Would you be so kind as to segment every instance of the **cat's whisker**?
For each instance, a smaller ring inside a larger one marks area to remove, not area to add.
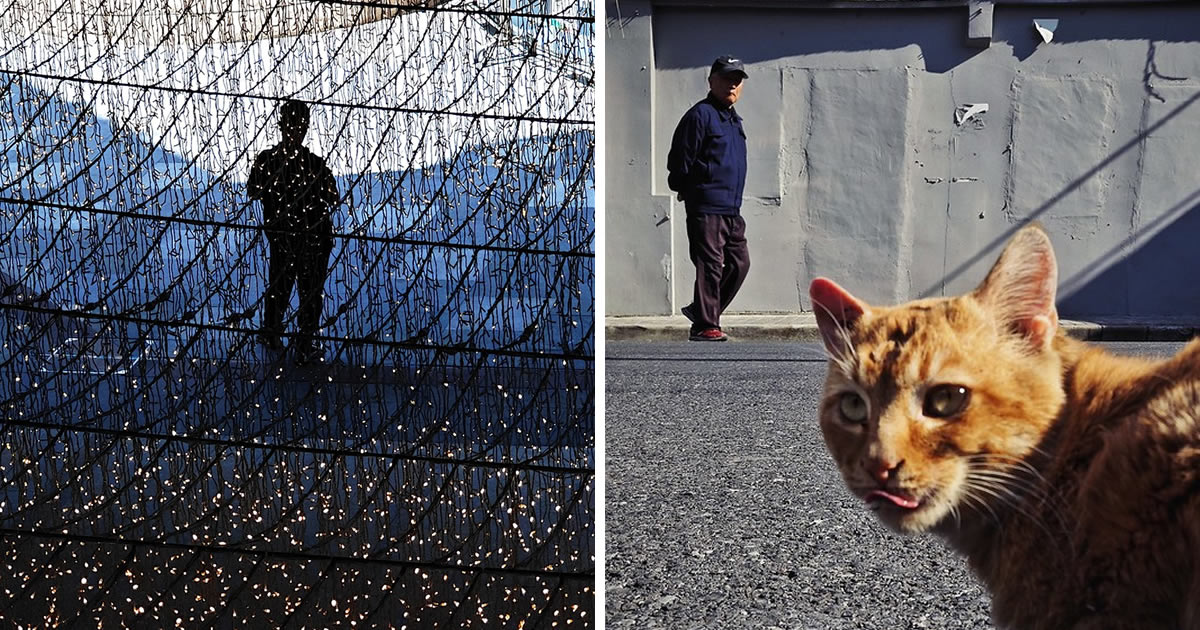
[[[962,529],[962,520],[960,507],[957,502],[951,502],[948,509],[951,516],[954,520],[957,528]]]
[[[1021,456],[1008,453],[998,452],[981,452],[968,457],[977,460],[1002,460],[1007,463],[1015,465],[1027,464],[1025,458]],[[1034,445],[1033,449],[1037,450],[1040,448]]]
[[[1052,455],[1039,445],[1033,445],[1031,448],[1032,451],[1042,456],[1049,457]]]
[[[1034,492],[1041,492],[1041,489],[1050,486],[1040,471],[1018,458],[1005,455],[981,454],[967,459],[969,468],[973,473],[991,475],[1004,478],[1020,486]]]
[[[1032,522],[1052,539],[1059,539],[1067,532],[1067,524],[1061,512],[1041,487],[1028,483],[1028,480],[1021,480],[1004,471],[993,469],[983,469],[976,467],[968,474],[967,485],[970,489],[978,490],[1011,507],[1018,514]],[[1048,508],[1060,527],[1054,528],[1036,511],[1029,509],[1031,498],[1036,499]],[[1025,484],[1028,492],[1020,495],[1007,485],[1016,479]]]
[[[982,477],[1004,483],[1015,496],[1022,497],[1029,495],[1040,495],[1043,491],[1040,484],[1024,476],[1007,471],[975,467],[971,469],[976,477]]]
[[[1066,508],[1062,503],[1060,497],[1050,494],[1051,485],[1039,471],[1023,460],[1014,456],[1002,454],[981,454],[968,459],[973,465],[970,469],[975,476],[1002,479],[1007,483],[1017,484],[1018,489],[1023,489],[1027,497],[1026,503],[1031,504],[1036,503],[1048,509],[1064,531],[1069,525],[1063,513]],[[995,460],[1005,460],[1019,472],[1001,468],[996,468]]]
[[[964,502],[970,505],[977,505],[980,509],[985,510],[991,515],[993,521],[997,523],[1002,522],[999,516],[992,507],[989,502],[982,497],[976,495],[974,491],[978,489],[970,483],[964,486],[961,497]]]
[[[993,460],[1002,460],[1006,463],[1022,469],[1022,471],[1032,475],[1038,479],[1041,483],[1047,483],[1047,481],[1040,471],[1026,460],[1024,457],[1003,453],[983,453],[972,457],[980,457],[985,458],[989,463]],[[1041,454],[1045,454],[1040,447],[1034,446],[1033,449]]]
[[[854,346],[852,338],[848,329],[839,318],[835,316],[831,310],[821,303],[814,303],[815,307],[821,308],[829,317],[835,327],[834,331],[841,344],[840,352],[827,347],[826,353],[834,364],[848,377],[852,377],[856,371],[857,366],[856,362],[857,357],[853,351]]]
[[[969,475],[973,478],[990,481],[1004,485],[1005,489],[1016,499],[1028,498],[1032,497],[1040,499],[1045,498],[1045,483],[1039,483],[1025,475],[1004,469],[991,467],[991,462],[973,462],[969,467]]]
[[[997,500],[1008,504],[1020,508],[1019,497],[1015,492],[1008,488],[1003,484],[985,477],[977,476],[970,479],[968,483],[968,487],[980,491]]]
[[[1032,522],[1049,536],[1053,536],[1052,529],[1037,514],[1029,512],[1021,503],[1014,500],[1004,492],[998,491],[991,485],[975,483],[971,486],[968,493],[971,497],[984,506],[991,515],[994,521],[999,524],[1004,522],[996,509],[996,502],[1008,506],[1016,513]],[[988,500],[987,496],[994,500]]]
[[[992,498],[996,502],[1010,507],[1017,512],[1031,518],[1037,518],[1034,514],[1028,512],[1019,495],[1003,484],[983,478],[975,478],[971,484],[972,488]]]

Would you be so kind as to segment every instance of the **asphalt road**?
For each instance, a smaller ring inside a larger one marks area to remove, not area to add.
[[[761,343],[615,342],[605,347],[605,626],[613,629],[766,628],[809,629],[990,628],[987,595],[960,559],[933,536],[905,537],[887,531],[860,502],[846,492],[820,437],[814,414],[825,370],[824,354],[817,344]],[[1105,344],[1118,353],[1168,355],[1183,345],[1177,343]]]

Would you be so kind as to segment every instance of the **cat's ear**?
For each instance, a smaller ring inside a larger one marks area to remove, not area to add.
[[[975,297],[1011,330],[1022,335],[1039,351],[1048,348],[1056,333],[1058,320],[1055,304],[1057,281],[1057,264],[1049,238],[1040,225],[1033,223],[1019,230],[1011,239],[984,281],[975,291]]]
[[[849,331],[854,325],[868,310],[867,306],[831,280],[819,276],[811,283],[809,292],[813,303],[814,314],[826,348],[834,357],[839,357],[850,351]]]

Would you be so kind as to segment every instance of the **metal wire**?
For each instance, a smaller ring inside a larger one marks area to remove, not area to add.
[[[343,0],[50,0],[0,0],[0,318],[0,623],[16,627],[591,627],[594,616],[594,97],[592,4],[583,0],[445,0],[416,3]],[[289,346],[313,338],[322,345],[320,360],[261,344],[269,254],[262,204],[249,198],[246,184],[256,155],[280,142],[278,106],[289,99],[307,103],[312,117],[304,145],[325,160],[336,182],[331,252],[318,333],[299,332],[294,297],[281,336]]]

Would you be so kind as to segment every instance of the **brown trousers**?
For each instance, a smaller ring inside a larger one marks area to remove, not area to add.
[[[688,215],[686,220],[690,257],[696,268],[696,277],[692,310],[694,314],[692,332],[720,327],[720,316],[734,298],[742,285],[750,266],[749,254],[745,234],[745,222],[741,216],[696,213]]]

